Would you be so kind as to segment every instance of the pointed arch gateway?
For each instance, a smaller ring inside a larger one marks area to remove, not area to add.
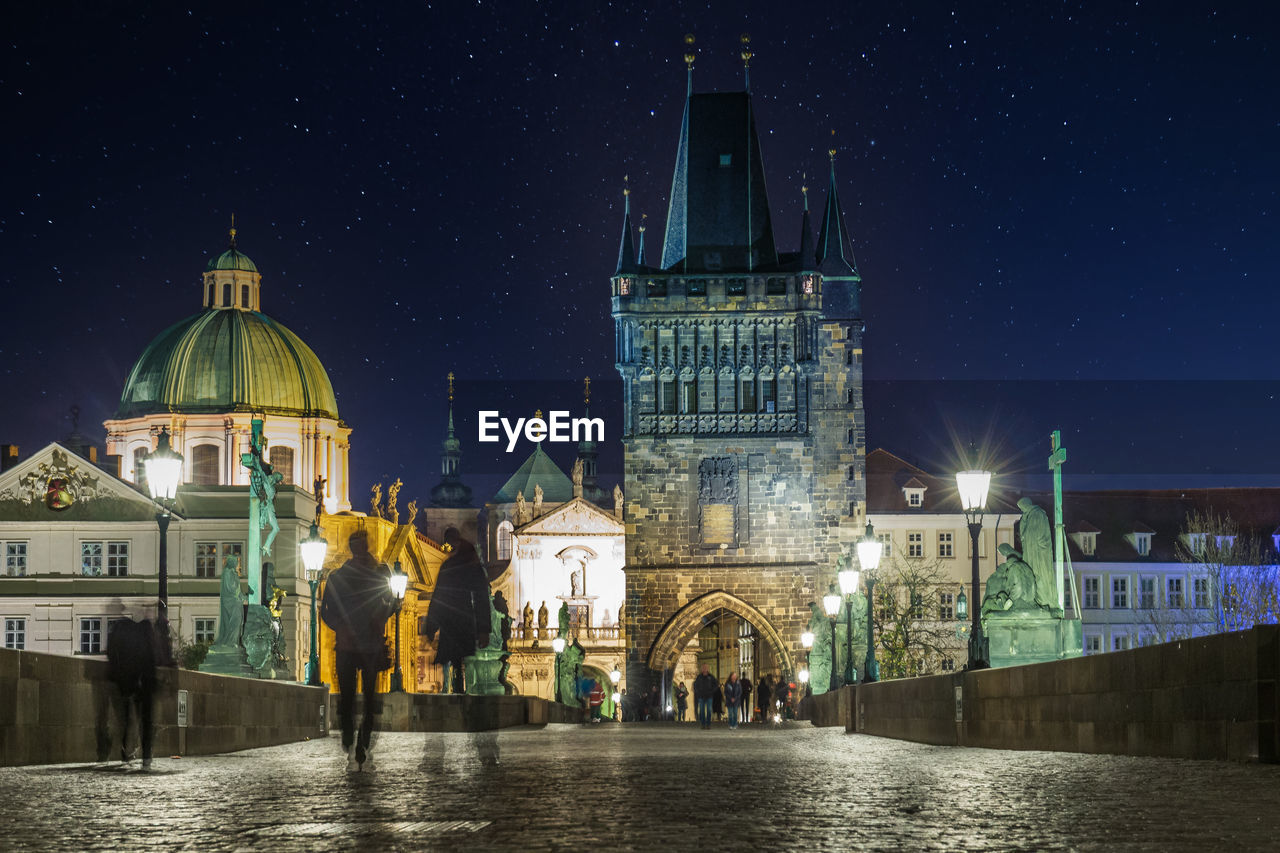
[[[722,590],[717,590],[703,595],[687,604],[673,616],[661,630],[650,649],[646,664],[650,669],[660,671],[671,669],[676,665],[683,650],[707,622],[726,612],[739,616],[749,622],[774,649],[786,672],[796,672],[796,665],[790,649],[764,614],[759,610],[740,598]]]

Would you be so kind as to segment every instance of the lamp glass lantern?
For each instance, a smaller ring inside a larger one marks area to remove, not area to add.
[[[877,569],[883,555],[884,548],[882,543],[875,539],[873,526],[868,522],[863,539],[858,542],[856,546],[860,565],[865,572],[872,572]]]
[[[808,669],[801,669],[797,675],[799,681],[803,684],[807,684],[810,679],[810,673]]]
[[[991,477],[991,472],[982,470],[967,470],[956,473],[957,486],[963,510],[967,513],[984,510],[987,500]]]
[[[956,600],[955,614],[957,620],[962,621],[968,619],[968,603],[966,594],[962,588],[958,594]]]
[[[558,655],[564,652],[566,646],[566,642],[562,637],[557,637],[552,640],[552,645],[554,652]]]
[[[168,429],[163,427],[158,437],[156,450],[150,453],[144,461],[147,484],[153,500],[171,501],[175,498],[183,467],[183,456],[172,449]]]
[[[822,597],[823,605],[826,615],[834,619],[839,613],[841,602],[841,597],[833,590]]]
[[[408,581],[408,576],[403,570],[399,561],[396,561],[394,570],[388,580],[389,587],[397,599],[402,602],[406,592]]]
[[[327,550],[327,541],[320,534],[318,526],[314,521],[310,526],[309,534],[306,538],[300,541],[299,546],[307,581],[318,580],[323,570],[323,565]]]
[[[815,636],[813,632],[807,630],[801,633],[801,645],[807,650],[812,648],[815,640]]]
[[[838,574],[838,580],[841,594],[845,596],[850,596],[857,591],[860,577],[860,572],[856,569],[843,569]]]
[[[615,667],[610,671],[609,676],[611,683],[616,686],[619,682],[621,677],[621,672]]]

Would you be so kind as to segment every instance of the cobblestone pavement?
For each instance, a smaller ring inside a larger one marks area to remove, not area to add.
[[[806,724],[703,732],[693,725],[641,724],[511,730],[485,735],[382,734],[375,746],[376,770],[349,774],[335,738],[218,756],[159,760],[147,774],[117,764],[0,768],[0,848],[7,850],[592,850],[905,850],[926,849],[1275,850],[1280,831],[1280,766],[935,747],[813,728]]]

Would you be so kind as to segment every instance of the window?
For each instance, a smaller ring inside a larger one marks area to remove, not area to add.
[[[939,613],[938,618],[942,621],[950,620],[954,618],[954,594],[944,592],[939,594]]]
[[[1085,609],[1100,609],[1100,578],[1096,576],[1092,577],[1086,577],[1083,579],[1084,593],[1084,598],[1082,606]]]
[[[248,308],[249,304],[250,290],[249,285],[243,284],[241,287],[241,308]]]
[[[813,295],[815,291],[814,277],[811,275],[802,277],[802,292],[806,295]]]
[[[741,380],[740,412],[754,412],[756,408],[755,387],[754,380],[749,378]]]
[[[912,619],[919,620],[924,619],[924,605],[923,596],[919,593],[911,593],[911,606],[910,615]]]
[[[1082,533],[1080,536],[1080,547],[1083,554],[1087,556],[1093,556],[1096,550],[1096,533]]]
[[[953,532],[938,532],[938,556],[942,558],[951,558],[954,556],[953,543]]]
[[[79,654],[102,654],[103,622],[102,617],[80,618],[80,625]]]
[[[129,542],[81,542],[82,576],[101,577],[105,565],[107,577],[123,577],[128,575],[129,557]]]
[[[1131,648],[1131,638],[1126,634],[1113,634],[1112,639],[1112,651],[1119,651],[1127,650]]]
[[[914,508],[920,508],[923,503],[923,488],[904,488],[903,492],[908,506]]]
[[[25,646],[26,618],[4,618],[4,647],[8,649],[23,650]]]
[[[746,279],[730,279],[727,283],[727,291],[728,295],[745,295],[746,291]]]
[[[681,388],[681,413],[686,414],[696,413],[697,409],[697,388],[696,381],[689,380],[682,383]]]
[[[955,669],[955,662],[953,658],[949,657],[943,657],[940,662],[940,668],[942,672],[953,672]]]
[[[1102,640],[1101,635],[1093,634],[1095,635],[1088,635],[1084,637],[1084,650],[1085,654],[1097,654],[1102,652]]]
[[[1184,587],[1184,583],[1182,578],[1174,578],[1172,577],[1167,579],[1167,607],[1180,609],[1185,606]]]
[[[847,443],[851,445],[855,443],[855,432],[853,428],[849,428],[847,431]]]
[[[207,289],[207,306],[212,307],[214,303],[214,285],[210,283]]]
[[[507,521],[503,521],[498,527],[497,536],[498,560],[508,560],[512,558],[513,542],[513,527],[511,523]]]
[[[196,577],[205,578],[221,577],[221,568],[225,563],[226,556],[237,556],[238,564],[243,571],[243,542],[197,542],[195,558]]]
[[[134,481],[138,486],[145,490],[147,486],[145,467],[145,460],[149,452],[147,448],[143,447],[139,447],[134,449],[132,456],[133,461]]]
[[[730,167],[732,160],[732,154],[719,154],[719,165],[722,167]]]
[[[848,389],[846,393],[846,403],[851,404],[855,403],[854,389]]]
[[[212,618],[198,618],[194,620],[194,642],[200,643],[212,644],[215,638],[216,620]]]
[[[857,470],[856,466],[849,466],[847,473],[847,481],[855,481],[857,478]]]
[[[283,475],[281,485],[292,485],[294,481],[294,449],[286,446],[269,448],[269,462],[274,470]]]
[[[631,294],[632,286],[632,279],[629,277],[621,277],[619,280],[619,296],[628,296]]]
[[[907,557],[920,558],[924,557],[923,550],[923,534],[920,532],[908,532],[907,536],[908,550]]]
[[[786,286],[786,279],[778,277],[772,277],[767,280],[766,285],[766,291],[767,295],[785,295],[787,291]]]
[[[878,533],[875,538],[882,544],[882,557],[892,557],[892,533]]]
[[[1141,577],[1139,580],[1139,594],[1138,605],[1139,609],[1154,609],[1156,605],[1156,596],[1155,592],[1156,580],[1154,577]]]
[[[1114,577],[1112,580],[1112,608],[1123,609],[1129,607],[1128,600],[1129,589],[1127,577]]]
[[[7,542],[4,547],[5,561],[5,575],[12,577],[22,577],[27,574],[28,542]]]
[[[688,280],[687,292],[689,296],[706,296],[706,280]]]
[[[232,300],[232,291],[230,282],[223,285],[223,295],[222,302],[225,307],[230,307],[234,304]]]
[[[200,485],[217,485],[219,481],[219,450],[216,444],[201,444],[193,447],[191,459],[192,473],[192,483]]]
[[[846,349],[846,366],[853,366],[853,349]]]
[[[82,575],[95,577],[102,575],[103,557],[103,542],[81,542]]]
[[[1135,537],[1136,550],[1140,556],[1147,556],[1150,554],[1151,534],[1137,533]]]
[[[1194,607],[1200,609],[1205,609],[1209,607],[1209,591],[1208,578],[1195,578],[1193,582]]]
[[[775,411],[775,383],[773,379],[763,377],[760,381],[760,410],[767,413],[771,413]]]

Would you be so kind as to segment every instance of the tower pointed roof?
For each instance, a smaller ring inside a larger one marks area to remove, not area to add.
[[[624,190],[624,220],[617,265],[616,274],[637,271],[638,267],[632,237],[632,229],[630,215],[630,190],[628,186]]]
[[[535,485],[541,485],[544,503],[561,503],[571,500],[573,496],[572,480],[542,451],[541,444],[538,444],[533,452],[498,492],[494,496],[491,502],[499,504],[516,502],[517,493],[523,493],[526,500],[532,503],[534,494]]]
[[[646,267],[645,246],[645,236],[646,227],[645,223],[646,215],[642,213],[640,225],[638,229],[639,233],[639,245],[637,259],[637,263],[639,267]]]
[[[470,507],[472,503],[472,490],[462,482],[460,469],[461,445],[455,434],[453,414],[454,382],[454,375],[451,371],[448,375],[449,391],[448,416],[446,437],[441,444],[441,480],[430,492],[430,505],[436,507]]]
[[[721,271],[749,271],[778,264],[766,187],[763,163],[750,94],[745,92],[688,94],[678,143],[661,264],[662,269],[690,272]]]
[[[804,199],[804,204],[801,228],[800,246],[798,262],[799,269],[809,269],[816,266],[815,249],[813,233],[811,225],[811,218],[808,203],[808,186],[802,186],[802,192]]]
[[[838,196],[835,173],[835,149],[829,152],[831,160],[827,202],[818,236],[816,255],[819,271],[828,276],[859,277],[857,266],[847,228],[846,222]]]

